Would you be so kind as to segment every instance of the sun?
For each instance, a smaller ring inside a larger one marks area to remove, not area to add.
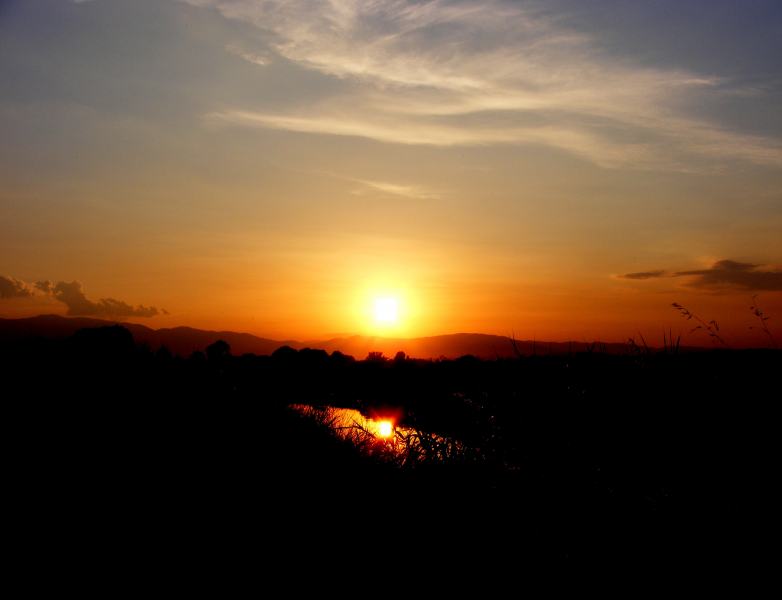
[[[392,424],[388,421],[381,421],[379,424],[379,429],[381,437],[389,437],[392,432]]]
[[[395,322],[397,318],[397,300],[394,298],[382,298],[376,300],[375,310],[376,320],[379,322]]]

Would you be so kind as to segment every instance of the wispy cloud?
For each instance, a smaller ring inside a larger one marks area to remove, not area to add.
[[[758,264],[746,263],[729,260],[720,260],[707,269],[677,272],[672,275],[679,277],[690,277],[691,279],[684,284],[690,287],[705,289],[729,288],[756,291],[782,291],[782,270],[760,270]]]
[[[674,272],[667,276],[665,270],[632,273],[616,276],[620,279],[633,280],[642,280],[655,279],[663,277],[679,277],[684,278],[683,286],[692,288],[715,291],[724,290],[782,291],[782,270],[765,267],[759,264],[740,262],[725,259],[715,262],[709,268],[703,269]]]
[[[720,79],[674,69],[653,69],[605,55],[590,37],[562,28],[557,20],[540,12],[538,3],[452,2],[441,0],[419,3],[396,0],[304,0],[297,2],[238,0],[182,0],[194,5],[218,9],[225,17],[251,22],[274,35],[271,50],[302,66],[344,80],[348,91],[343,95],[318,98],[281,113],[262,110],[224,110],[208,118],[228,123],[313,133],[364,137],[397,144],[470,145],[506,143],[539,144],[560,148],[607,167],[700,169],[702,162],[737,160],[782,166],[782,145],[779,140],[731,131],[711,121],[687,117],[681,106],[695,106],[708,95],[736,92]]]
[[[255,53],[250,52],[244,49],[237,43],[233,43],[226,46],[226,50],[252,63],[262,66],[269,64],[269,60],[268,57]]]
[[[621,279],[634,280],[642,280],[658,278],[663,277],[666,271],[660,270],[655,271],[643,272],[630,273],[622,275],[616,276]]]
[[[440,197],[439,195],[426,190],[423,187],[402,185],[379,181],[356,180],[366,187],[383,193],[415,199],[425,200],[430,199],[436,199]],[[357,190],[356,193],[363,193],[363,190]]]

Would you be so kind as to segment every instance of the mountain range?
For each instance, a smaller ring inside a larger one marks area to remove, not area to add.
[[[390,358],[400,351],[413,358],[456,358],[469,354],[483,359],[506,358],[516,356],[510,340],[504,336],[470,333],[463,333],[416,338],[391,338],[357,335],[341,338],[300,342],[295,340],[272,340],[248,334],[229,331],[212,331],[183,327],[154,329],[138,324],[81,317],[64,317],[57,315],[41,315],[35,317],[16,319],[0,319],[0,339],[15,340],[30,336],[41,336],[47,338],[66,337],[83,328],[120,325],[128,329],[136,342],[147,342],[154,351],[163,345],[176,354],[186,357],[196,350],[202,351],[217,340],[223,340],[229,344],[233,355],[245,354],[268,355],[284,345],[299,350],[306,347],[325,350],[329,353],[336,351],[362,359],[370,352],[382,352]],[[587,351],[587,342],[552,342],[517,340],[516,347],[522,355],[553,353],[557,355]],[[617,354],[627,349],[623,343],[606,343],[604,348],[608,353]],[[680,352],[703,350],[695,347],[680,347]]]

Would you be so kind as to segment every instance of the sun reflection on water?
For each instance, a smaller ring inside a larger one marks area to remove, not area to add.
[[[320,409],[314,409],[309,405],[292,405],[292,408],[301,412],[308,412],[318,410],[324,413],[324,419],[328,421],[333,428],[338,431],[343,433],[349,430],[359,429],[368,433],[376,437],[386,438],[394,435],[397,430],[406,432],[406,428],[396,427],[389,420],[377,420],[364,416],[358,411],[353,409],[329,407],[324,407]]]
[[[378,420],[366,417],[356,410],[326,406],[317,408],[307,405],[296,404],[290,407],[306,416],[313,417],[322,425],[330,427],[339,436],[375,456],[383,456],[387,459],[404,464],[415,463],[421,460],[449,460],[466,456],[467,447],[458,441],[431,433],[426,433],[419,430],[400,426],[388,419]]]

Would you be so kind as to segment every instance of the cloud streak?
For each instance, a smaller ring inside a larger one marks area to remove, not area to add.
[[[643,67],[604,54],[590,37],[562,28],[555,19],[543,13],[536,3],[462,2],[433,1],[414,4],[397,0],[313,0],[297,2],[202,0],[181,0],[197,6],[215,8],[227,18],[249,22],[274,35],[270,50],[298,65],[345,81],[346,93],[299,103],[282,113],[234,108],[207,115],[211,121],[319,134],[365,137],[388,143],[437,145],[540,144],[562,149],[606,167],[699,169],[698,162],[744,161],[782,166],[782,144],[776,139],[742,134],[690,116],[683,109],[716,94],[735,94],[726,81],[680,70]]]
[[[440,198],[440,195],[428,191],[418,186],[409,186],[380,181],[356,180],[367,188],[387,194],[419,200],[432,200]],[[363,194],[365,190],[357,190],[353,193]]]
[[[631,273],[622,275],[616,276],[621,279],[632,280],[644,280],[658,278],[663,277],[666,271],[660,270],[655,271]]]
[[[782,291],[782,271],[778,270],[770,271],[759,270],[760,265],[729,260],[722,260],[715,263],[708,269],[676,272],[672,275],[679,277],[692,277],[685,286],[702,289],[718,289],[723,287],[736,289],[756,291]]]
[[[704,269],[672,272],[669,276],[664,270],[632,273],[617,276],[617,278],[627,280],[646,280],[667,277],[678,277],[685,278],[683,285],[690,288],[715,291],[723,289],[730,290],[765,291],[782,291],[782,270],[761,270],[762,265],[735,261],[726,259],[715,262],[711,267]]]

